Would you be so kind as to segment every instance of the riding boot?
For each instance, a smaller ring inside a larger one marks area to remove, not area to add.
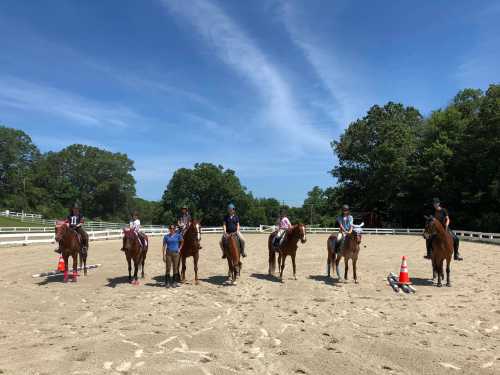
[[[247,256],[245,251],[245,247],[243,246],[241,246],[240,253],[243,258],[245,258]]]
[[[167,275],[165,278],[165,287],[168,287],[171,283],[171,279],[170,275]]]
[[[199,241],[197,241],[197,245],[199,251],[200,249],[201,251],[202,247]]]
[[[454,253],[454,260],[458,261],[462,261],[464,259],[460,256],[459,251],[459,242],[460,242],[458,237],[454,232],[449,229],[450,234],[451,234],[453,239]]]
[[[61,248],[59,247],[53,251],[59,254],[63,253],[62,252]]]

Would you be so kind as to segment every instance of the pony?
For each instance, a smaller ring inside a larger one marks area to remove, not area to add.
[[[365,224],[363,223],[359,225],[353,225],[353,231],[349,234],[345,234],[343,249],[339,249],[340,244],[336,243],[334,235],[330,236],[327,242],[327,249],[328,253],[327,264],[327,271],[328,277],[331,277],[330,271],[335,263],[335,268],[338,279],[341,280],[339,264],[342,258],[344,258],[345,267],[344,278],[346,281],[348,278],[348,262],[350,258],[351,260],[353,268],[353,278],[356,284],[358,283],[357,278],[357,261],[360,249],[360,245],[362,238],[362,228]]]
[[[201,240],[201,227],[199,221],[193,220],[183,236],[183,244],[182,248],[180,252],[180,256],[182,264],[181,282],[185,282],[186,263],[186,259],[192,256],[193,258],[195,278],[195,285],[199,285],[198,276],[199,245],[199,241]]]
[[[280,272],[280,281],[283,281],[283,273],[285,266],[285,261],[287,256],[290,256],[292,260],[293,274],[294,279],[296,280],[296,265],[295,258],[299,239],[303,245],[307,241],[306,236],[306,228],[304,224],[296,224],[286,231],[284,240],[277,250],[273,245],[274,238],[277,234],[277,232],[271,233],[268,240],[269,260],[269,268],[268,273],[270,276],[274,276],[276,265],[276,252],[278,252],[278,264]]]
[[[142,247],[138,234],[131,228],[124,228],[123,231],[124,240],[123,243],[123,247],[125,250],[126,259],[128,264],[128,278],[130,283],[134,285],[139,285],[138,276],[138,272],[140,266],[141,268],[141,278],[144,278],[144,269],[145,261],[148,249],[148,240],[146,235],[144,242],[146,243]],[[134,275],[132,278],[131,271],[131,263],[132,259],[134,264]]]
[[[446,259],[446,286],[451,287],[450,274],[450,266],[454,248],[454,244],[453,239],[449,232],[445,228],[441,222],[432,216],[424,216],[426,223],[423,235],[426,240],[430,240],[432,237],[432,256],[431,256],[433,275],[433,281],[435,281],[437,274],[437,286],[442,288],[442,280],[444,279],[443,264]]]
[[[55,240],[60,244],[61,254],[64,260],[64,282],[68,282],[68,265],[69,257],[71,256],[73,260],[73,266],[72,281],[77,282],[78,270],[77,268],[78,264],[78,255],[83,265],[84,271],[84,275],[87,276],[87,267],[86,263],[87,257],[87,251],[83,251],[80,237],[76,231],[70,228],[69,224],[65,221],[57,221],[55,228]]]
[[[240,275],[242,264],[241,259],[240,261],[241,245],[237,233],[230,233],[223,242],[224,253],[225,253],[228,264],[228,280],[230,280],[232,284],[236,284],[236,280]]]

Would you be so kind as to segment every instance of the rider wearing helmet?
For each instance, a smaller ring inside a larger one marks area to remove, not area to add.
[[[242,257],[246,257],[245,248],[245,240],[240,232],[240,223],[239,218],[236,214],[235,209],[236,211],[234,204],[230,203],[228,206],[228,214],[224,218],[223,229],[224,233],[219,243],[222,251],[222,258],[226,257],[224,250],[224,246],[227,239],[230,234],[236,233],[240,242],[241,254]]]
[[[84,216],[80,214],[80,209],[78,203],[75,203],[70,209],[67,217],[65,221],[69,226],[72,229],[78,233],[81,239],[81,243],[82,251],[87,252],[89,240],[88,235],[83,228],[84,220]],[[57,253],[61,253],[62,249],[61,250],[60,246],[55,250]]]
[[[141,230],[141,223],[139,217],[138,211],[134,211],[134,212],[131,217],[130,221],[129,226],[137,235],[139,239],[141,245],[143,249],[144,249],[147,244],[147,241],[145,235]],[[121,250],[125,252],[125,238],[123,238],[123,245]]]
[[[337,216],[337,222],[339,225],[339,230],[336,241],[339,246],[339,250],[341,251],[344,244],[345,235],[352,233],[353,229],[353,218],[350,214],[350,208],[346,203],[342,207],[342,215]]]
[[[273,247],[278,248],[284,240],[287,230],[291,228],[293,226],[292,225],[289,219],[288,219],[286,210],[283,209],[280,214],[280,218],[278,220],[277,225],[278,229],[276,234],[273,240]]]
[[[459,239],[457,235],[453,232],[449,226],[450,224],[450,218],[447,210],[441,206],[440,198],[433,198],[434,217],[439,220],[445,229],[452,236],[454,249],[454,260],[461,261],[463,260],[459,253]],[[432,247],[433,235],[430,238],[426,240],[427,255],[423,257],[430,260],[432,253]]]
[[[179,217],[178,218],[177,224],[181,235],[184,236],[187,230],[191,224],[192,223],[192,219],[187,206],[185,204],[181,206],[181,213]],[[200,242],[200,240],[196,240],[196,241],[198,245],[198,249],[202,249],[202,247],[199,242]]]

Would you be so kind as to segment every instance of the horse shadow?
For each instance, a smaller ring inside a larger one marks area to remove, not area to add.
[[[42,286],[54,283],[62,283],[64,282],[64,278],[63,274],[60,274],[49,277],[46,277],[45,279],[41,281],[36,283],[38,286]],[[72,281],[71,280],[70,278],[68,282]]]
[[[107,287],[114,288],[118,285],[123,284],[129,284],[130,282],[128,276],[117,276],[119,277],[110,278],[106,279],[108,280],[108,283],[106,285]]]
[[[309,275],[308,279],[313,280],[319,282],[323,282],[324,284],[331,285],[339,284],[340,282],[338,278],[328,277],[330,276],[324,275]]]
[[[148,283],[143,284],[150,287],[165,287],[165,275],[159,275],[152,277],[152,280],[155,282]]]
[[[411,277],[411,281],[412,285],[419,286],[433,286],[434,284],[432,280],[433,279],[425,278],[419,278]]]
[[[276,276],[267,274],[259,273],[253,273],[249,276],[260,280],[272,281],[271,282],[281,283],[280,279]]]
[[[228,278],[226,277],[228,276],[214,275],[216,276],[211,276],[207,278],[201,279],[200,280],[200,281],[209,283],[215,285],[219,285],[219,286],[223,285],[227,285],[226,282]]]

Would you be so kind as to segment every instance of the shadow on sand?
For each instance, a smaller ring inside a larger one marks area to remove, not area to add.
[[[281,283],[280,278],[272,275],[259,273],[253,273],[249,276],[260,280],[272,281],[271,282]]]
[[[308,278],[315,281],[319,282],[323,282],[324,284],[331,285],[339,284],[342,282],[337,278],[329,277],[326,275],[310,275]]]
[[[108,287],[115,288],[117,285],[122,284],[130,284],[128,277],[129,276],[120,276],[118,277],[110,278],[106,279],[108,280],[108,283],[105,285]]]
[[[220,285],[218,286],[225,285],[230,285],[226,283],[227,279],[228,279],[227,276],[215,275],[217,276],[211,276],[207,278],[200,279],[201,282],[206,282],[215,285]]]

